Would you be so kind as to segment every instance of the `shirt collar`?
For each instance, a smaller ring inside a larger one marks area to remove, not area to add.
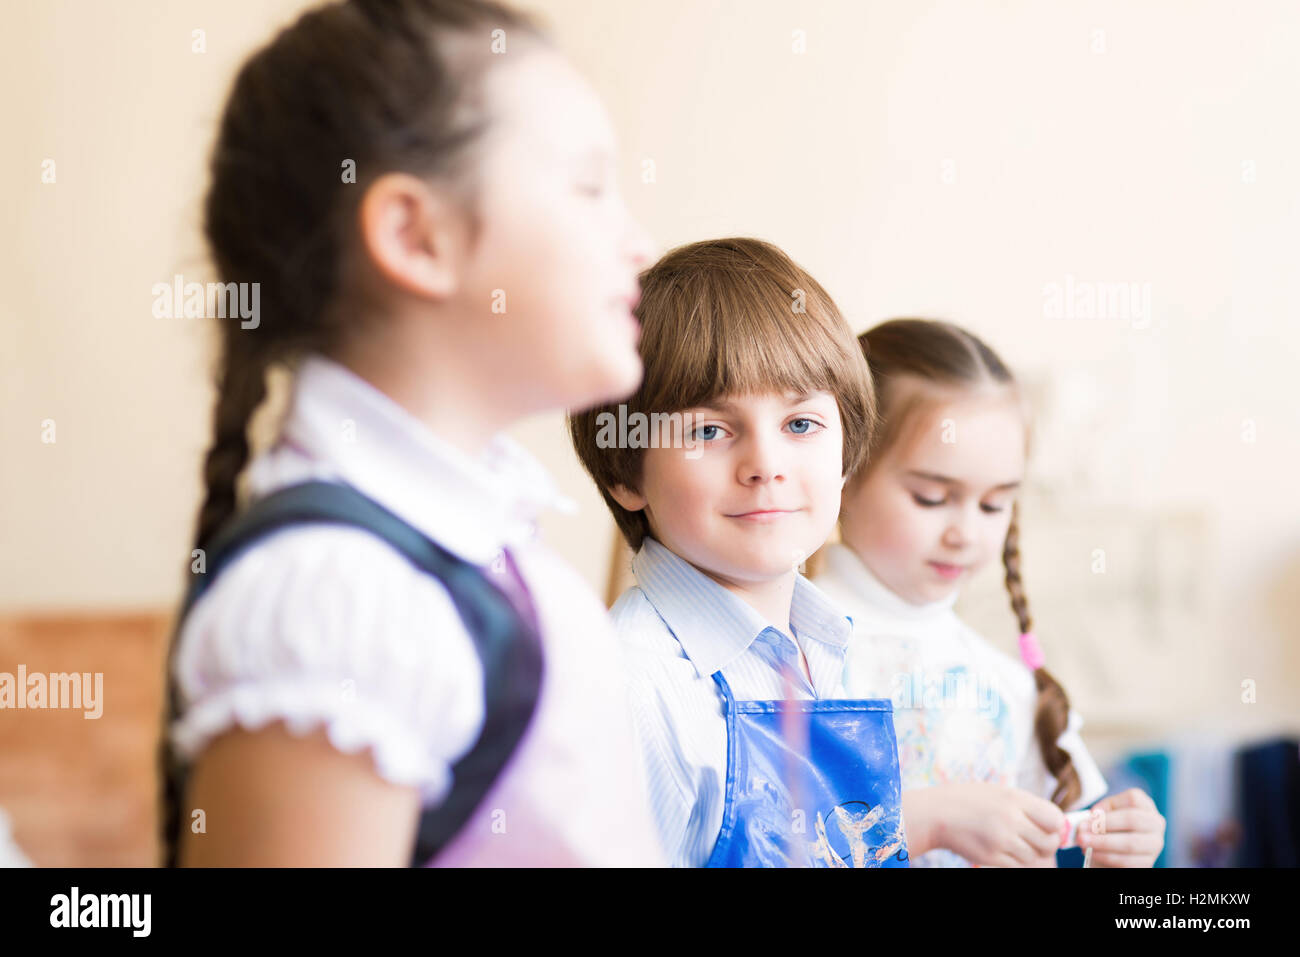
[[[847,587],[858,600],[870,607],[898,617],[913,620],[924,620],[944,614],[952,609],[958,597],[959,589],[955,588],[947,597],[920,605],[909,602],[898,595],[881,582],[853,550],[839,543],[826,546],[826,566],[828,574]]]
[[[303,359],[295,378],[292,403],[281,433],[282,442],[330,466],[337,476],[384,506],[458,556],[475,564],[486,564],[503,548],[535,535],[537,514],[548,507],[572,513],[577,507],[559,492],[544,468],[522,446],[501,432],[491,438],[482,455],[476,458],[438,437],[421,421],[374,386],[341,365],[317,354]]]
[[[738,657],[771,625],[755,609],[648,535],[631,563],[639,587],[682,646],[701,678],[710,676]],[[850,619],[839,611],[831,601],[803,575],[796,575],[789,622],[800,638],[811,638],[835,647],[847,648],[852,628]]]

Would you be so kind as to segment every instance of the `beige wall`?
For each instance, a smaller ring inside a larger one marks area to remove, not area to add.
[[[780,243],[828,287],[857,329],[903,312],[955,318],[988,337],[1036,388],[1045,422],[1035,460],[1025,563],[1044,645],[1098,729],[1134,734],[1163,726],[1295,727],[1300,669],[1295,642],[1300,569],[1300,404],[1295,397],[1300,216],[1300,137],[1292,120],[1300,75],[1294,3],[904,3],[648,0],[552,0],[534,4],[604,95],[624,142],[623,177],[633,207],[663,247],[715,235],[749,233]],[[197,491],[197,462],[206,434],[206,329],[196,320],[153,319],[150,287],[177,272],[204,273],[197,208],[214,116],[237,61],[303,4],[281,0],[163,3],[23,0],[11,5],[0,65],[7,106],[2,164],[6,231],[0,242],[0,608],[157,607],[175,599]],[[546,533],[598,588],[604,585],[610,523],[568,449],[558,415],[517,428],[583,507],[580,516],[549,520]],[[1074,280],[1150,283],[1152,322],[1046,318],[1044,284]],[[963,603],[1001,640],[1012,628],[992,574]],[[1258,705],[1239,704],[1241,679],[1258,680]],[[190,52],[194,28],[206,30],[207,53]],[[40,183],[44,159],[56,160],[57,183]],[[56,442],[42,443],[42,420],[55,420]],[[1092,571],[1096,548],[1108,559],[1104,576]],[[792,52],[801,29],[807,52]]]

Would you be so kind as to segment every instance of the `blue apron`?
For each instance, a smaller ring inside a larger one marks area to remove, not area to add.
[[[900,773],[890,699],[828,699],[737,702],[720,670],[713,675],[726,701],[727,763],[723,823],[707,867],[908,867],[908,856],[902,823]],[[794,748],[789,746],[782,725],[803,725]]]

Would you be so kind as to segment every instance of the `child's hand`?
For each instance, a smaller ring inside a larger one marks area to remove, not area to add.
[[[982,783],[963,783],[926,788],[934,820],[935,846],[948,848],[976,865],[1002,867],[1054,867],[1064,814],[1055,804],[1026,791],[1001,785]]]
[[[1153,800],[1141,789],[1131,788],[1118,794],[1106,796],[1093,807],[1105,810],[1104,833],[1095,834],[1085,827],[1080,828],[1079,841],[1080,847],[1093,849],[1091,867],[1152,867],[1164,846],[1165,819],[1159,813]]]

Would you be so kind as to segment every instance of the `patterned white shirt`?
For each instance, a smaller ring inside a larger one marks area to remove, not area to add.
[[[825,567],[815,581],[853,617],[853,634],[846,660],[845,687],[850,696],[890,698],[893,702],[902,787],[906,790],[954,782],[981,781],[1019,787],[1050,800],[1056,781],[1044,765],[1033,727],[1037,693],[1031,672],[1017,659],[999,650],[959,619],[953,608],[958,592],[926,605],[911,605],[879,581],[851,549],[838,543],[827,547]],[[1073,709],[1057,744],[1069,753],[1082,785],[1082,795],[1067,810],[1086,807],[1106,794],[1107,784],[1079,734],[1083,719]],[[941,847],[912,859],[912,866],[970,866],[963,857]]]

